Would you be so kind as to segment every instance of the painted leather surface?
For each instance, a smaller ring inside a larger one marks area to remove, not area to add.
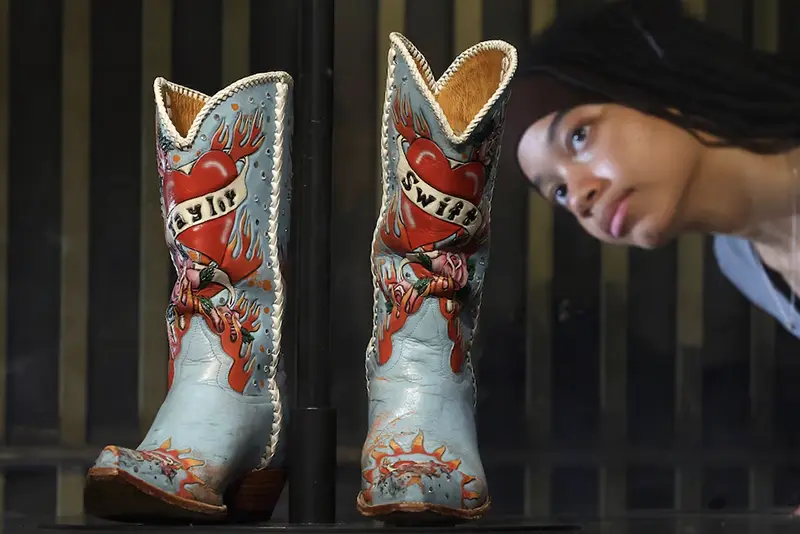
[[[280,357],[285,284],[281,270],[289,236],[292,106],[292,79],[284,73],[267,73],[245,78],[210,98],[160,79],[155,81],[158,170],[161,182],[165,238],[178,278],[170,297],[166,318],[169,347],[169,391],[149,431],[136,450],[110,446],[102,451],[95,466],[120,468],[164,492],[220,506],[225,486],[254,468],[279,465],[283,460],[283,429],[287,420],[281,397],[284,379]],[[169,118],[185,109],[186,102],[206,102],[185,138],[179,134]]]
[[[435,83],[420,54],[401,35],[392,33],[383,142],[383,204],[374,239],[371,258],[375,287],[375,325],[366,360],[369,401],[369,430],[362,452],[362,489],[358,502],[369,507],[402,503],[424,503],[457,510],[474,510],[489,505],[488,485],[479,454],[475,424],[476,383],[469,355],[480,304],[483,277],[488,264],[490,208],[502,135],[507,87],[516,67],[516,51],[504,42],[488,42],[477,45],[457,58],[451,70],[480,49],[498,47],[508,52],[495,99],[458,140],[431,100],[452,71]]]

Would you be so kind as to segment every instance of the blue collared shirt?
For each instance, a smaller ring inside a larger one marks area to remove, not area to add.
[[[771,315],[791,333],[796,337],[800,338],[800,312],[791,306],[790,296],[778,288],[771,279],[765,266],[750,241],[742,238],[722,235],[717,235],[714,239],[714,251],[719,267],[724,274],[752,303]]]

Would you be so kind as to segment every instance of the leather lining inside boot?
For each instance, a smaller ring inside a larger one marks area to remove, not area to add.
[[[463,133],[466,128],[480,110],[493,95],[499,87],[503,70],[504,52],[497,50],[488,50],[469,59],[455,72],[442,89],[437,98],[438,102],[456,135]]]
[[[165,87],[164,92],[164,100],[173,125],[182,137],[186,137],[195,118],[205,103],[206,100],[186,95]]]

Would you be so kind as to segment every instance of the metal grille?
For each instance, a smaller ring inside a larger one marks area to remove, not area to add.
[[[172,276],[163,240],[154,157],[152,79],[161,75],[209,94],[250,72],[281,69],[295,75],[294,9],[285,0],[0,0],[0,274],[0,481],[5,513],[80,515],[84,471],[105,443],[135,446],[155,415],[165,393],[167,347],[163,316]],[[721,277],[705,239],[692,236],[655,253],[605,247],[584,236],[572,220],[529,193],[515,165],[513,147],[506,147],[494,200],[492,262],[485,288],[479,348],[479,423],[483,456],[498,513],[537,515],[571,513],[610,516],[641,509],[768,508],[800,502],[800,433],[796,428],[800,345],[749,304]],[[593,2],[582,0],[336,0],[335,102],[332,303],[348,312],[332,314],[334,401],[339,409],[339,519],[354,519],[360,445],[366,431],[363,356],[370,330],[371,285],[367,258],[379,193],[378,131],[389,31],[406,32],[440,74],[458,51],[483,38],[502,38],[521,46],[560,10],[577,10]],[[796,31],[780,31],[779,20],[797,21],[800,13],[792,0],[686,0],[693,14],[763,49],[800,50]]]

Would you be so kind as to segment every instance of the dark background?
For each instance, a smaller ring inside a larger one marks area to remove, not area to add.
[[[296,76],[295,1],[289,0],[0,0],[0,299],[0,478],[6,519],[25,514],[74,516],[81,513],[83,475],[104,444],[137,445],[157,410],[166,390],[167,354],[163,314],[173,276],[163,240],[154,156],[152,82],[157,75],[210,94],[253,71],[286,70]],[[480,444],[497,514],[612,516],[630,510],[762,510],[800,503],[800,344],[746,302],[719,273],[707,240],[693,236],[655,252],[609,248],[585,236],[567,214],[553,211],[531,195],[514,163],[514,147],[506,146],[495,194],[491,266],[486,281],[477,351]],[[522,46],[558,12],[584,9],[592,0],[336,0],[334,91],[335,108],[331,280],[333,401],[339,410],[338,519],[355,519],[359,451],[367,429],[363,357],[371,329],[371,283],[368,251],[379,203],[379,107],[382,100],[389,31],[401,30],[420,48],[439,75],[460,50],[484,38],[501,38]],[[800,3],[793,0],[687,0],[687,7],[712,25],[756,46],[800,55]],[[285,494],[275,519],[286,520]]]

